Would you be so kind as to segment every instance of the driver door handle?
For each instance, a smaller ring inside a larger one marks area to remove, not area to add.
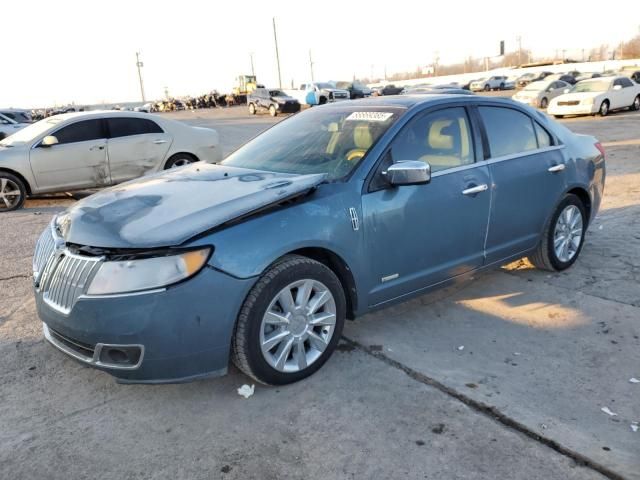
[[[554,173],[557,172],[563,171],[565,168],[565,164],[558,164],[548,168],[548,172]]]
[[[470,187],[462,191],[463,196],[464,195],[474,195],[485,191],[489,189],[487,184],[482,184],[476,186]]]
[[[96,145],[94,146],[93,146],[88,150],[93,151],[100,150],[104,150],[104,145]]]
[[[153,143],[156,144],[162,144],[167,143],[167,140],[164,140],[160,139],[158,140],[154,140]]]

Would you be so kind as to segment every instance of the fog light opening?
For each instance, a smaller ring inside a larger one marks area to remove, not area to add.
[[[116,348],[111,348],[107,350],[107,355],[111,363],[118,364],[126,364],[130,363],[128,354],[124,351]]]

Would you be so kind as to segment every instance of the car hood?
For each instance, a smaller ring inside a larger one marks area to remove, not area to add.
[[[287,95],[288,96],[275,96],[271,97],[271,100],[274,101],[281,103],[283,102],[292,101],[298,101],[295,98]]]
[[[198,234],[269,206],[308,192],[324,180],[325,174],[301,175],[269,172],[201,163],[156,174],[104,190],[82,200],[71,207],[56,219],[57,229],[66,242],[91,247],[128,249],[168,247],[179,245]]]

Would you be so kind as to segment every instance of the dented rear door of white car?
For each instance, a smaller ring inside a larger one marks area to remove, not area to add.
[[[157,123],[150,119],[131,117],[115,117],[106,119],[109,129],[109,137],[107,145],[107,154],[111,177],[111,182],[115,184],[132,179],[163,169],[166,155],[173,140],[171,135],[163,130]]]

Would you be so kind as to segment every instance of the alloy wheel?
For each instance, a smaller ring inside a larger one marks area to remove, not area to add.
[[[191,159],[184,157],[176,160],[175,160],[171,166],[171,168],[174,168],[188,165],[194,162]]]
[[[279,292],[271,301],[263,317],[260,328],[260,347],[264,358],[271,367],[280,372],[293,373],[303,370],[318,360],[331,341],[336,325],[336,303],[332,293],[322,282],[310,279],[303,279],[291,283]]]
[[[10,179],[6,178],[0,178],[0,208],[1,210],[14,208],[21,200],[21,192],[19,186],[15,182]]]
[[[554,231],[554,251],[557,258],[562,262],[569,262],[575,257],[580,247],[583,234],[583,222],[582,215],[578,207],[574,205],[568,205],[561,213],[558,217]]]

